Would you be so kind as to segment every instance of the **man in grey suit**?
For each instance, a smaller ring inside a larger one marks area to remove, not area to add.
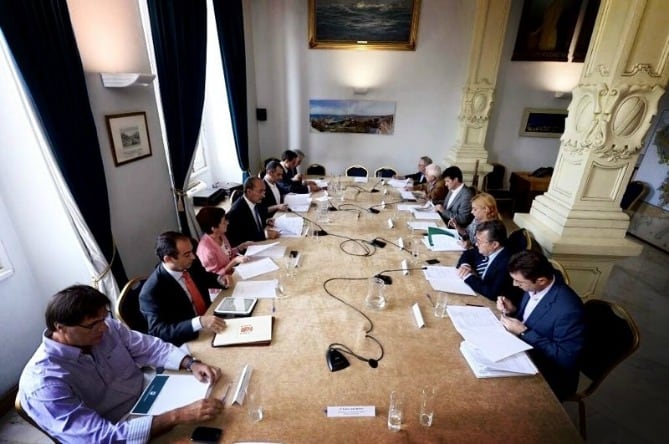
[[[448,221],[448,226],[455,228],[456,224],[463,228],[467,227],[473,219],[471,200],[473,196],[472,190],[463,183],[462,171],[457,166],[451,166],[444,171],[442,175],[445,184],[449,191],[443,203],[435,206],[436,210],[440,212],[443,218]]]

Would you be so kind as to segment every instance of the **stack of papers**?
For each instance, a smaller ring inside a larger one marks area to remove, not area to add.
[[[284,214],[279,217],[274,219],[274,228],[279,231],[282,237],[299,237],[301,236],[304,224],[304,220],[300,217],[294,216],[288,216]],[[304,211],[308,211],[308,208]]]
[[[415,219],[422,220],[435,220],[440,221],[441,217],[437,211],[431,208],[424,208],[414,208],[411,210],[413,215]]]
[[[250,245],[245,252],[245,256],[264,257],[272,257],[276,258],[283,257],[285,253],[286,246],[279,244],[279,242],[273,242],[266,244],[260,244]]]
[[[311,203],[311,199],[310,194],[297,194],[289,193],[284,196],[284,202],[292,211],[297,212],[307,212]]]
[[[389,178],[391,179],[386,179],[387,184],[394,188],[397,188],[402,189],[409,185],[412,181],[409,179],[402,179],[404,180]]]
[[[404,190],[400,190],[400,195],[402,199],[410,201],[416,201],[417,199],[415,195],[412,191]]]
[[[449,316],[458,332],[462,335],[465,340],[461,345],[461,352],[478,378],[507,376],[530,375],[536,374],[538,371],[525,352],[533,347],[507,331],[489,308],[485,307],[455,306],[451,305],[447,309]]]
[[[475,292],[465,283],[463,279],[457,276],[457,269],[454,267],[442,266],[427,266],[425,270],[423,271],[426,278],[434,290],[438,291],[475,296]]]
[[[192,375],[177,374],[169,375],[161,374],[155,376],[146,388],[131,411],[131,414],[156,416],[166,412],[189,404],[196,401],[207,397],[211,386],[209,383],[203,383],[199,381]]]
[[[420,207],[420,205],[418,204],[397,204],[397,207],[396,207],[398,211],[407,211],[411,212],[414,209]]]
[[[235,273],[239,275],[241,279],[248,279],[259,275],[278,270],[280,268],[269,258],[262,258],[264,259],[256,260],[238,265],[235,269]]]

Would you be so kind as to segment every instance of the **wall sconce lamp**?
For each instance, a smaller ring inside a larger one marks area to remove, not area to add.
[[[156,76],[154,74],[138,73],[100,73],[101,80],[104,87],[111,88],[122,88],[134,86],[148,86],[153,82]]]
[[[572,99],[572,95],[571,91],[555,91],[554,93],[554,97],[557,99],[561,99],[570,100]]]
[[[365,87],[354,87],[353,90],[354,94],[357,95],[365,95],[369,92],[369,88]]]

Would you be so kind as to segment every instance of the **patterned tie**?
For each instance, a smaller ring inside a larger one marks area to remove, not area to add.
[[[476,266],[476,270],[479,277],[483,278],[484,275],[488,265],[488,256],[484,256],[481,261]]]
[[[262,226],[262,224],[260,216],[257,205],[254,208],[254,214],[256,222],[257,227],[259,231],[263,231]]]
[[[196,311],[197,315],[203,315],[206,311],[206,305],[202,296],[187,270],[184,270],[182,276],[192,300],[194,306]]]

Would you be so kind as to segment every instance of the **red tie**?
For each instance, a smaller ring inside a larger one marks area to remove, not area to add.
[[[203,315],[206,311],[206,305],[202,296],[187,270],[184,270],[182,275],[188,291],[189,292],[196,310],[197,315]]]

